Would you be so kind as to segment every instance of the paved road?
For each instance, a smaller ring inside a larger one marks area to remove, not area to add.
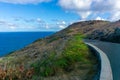
[[[87,42],[88,42],[96,46],[104,52],[106,53],[110,61],[113,74],[113,80],[120,80],[120,44],[106,42],[96,41],[91,40],[93,41],[89,40],[85,41],[87,40],[84,41]]]

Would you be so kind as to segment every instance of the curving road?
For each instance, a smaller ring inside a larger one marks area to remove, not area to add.
[[[113,80],[120,80],[120,44],[115,43],[105,42],[93,40],[86,40],[84,41],[92,44],[96,46],[104,52],[105,52],[108,57],[110,61],[113,74]]]

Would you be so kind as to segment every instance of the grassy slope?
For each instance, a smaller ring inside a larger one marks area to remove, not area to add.
[[[31,79],[36,80],[73,80],[77,79],[80,80],[92,80],[92,79],[94,75],[97,71],[96,65],[98,64],[96,59],[89,50],[87,46],[82,42],[83,36],[79,33],[81,32],[76,32],[72,30],[74,29],[66,29],[53,35],[49,37],[42,39],[38,40],[32,44],[24,48],[23,49],[10,54],[7,56],[0,59],[0,64],[1,66],[0,71],[1,71],[0,75],[0,79],[3,78],[18,80],[23,80],[26,78],[27,80]]]
[[[76,35],[72,37],[71,37],[66,44],[66,45],[63,51],[62,50],[62,54],[56,57],[56,55],[55,55],[56,53],[51,53],[49,57],[46,59],[42,61],[38,61],[37,63],[33,63],[32,66],[33,67],[34,67],[36,74],[35,74],[37,77],[38,79],[38,76],[44,76],[42,77],[48,76],[46,77],[51,76],[61,75],[67,73],[67,75],[65,76],[70,77],[68,73],[73,71],[75,70],[82,70],[80,71],[84,73],[82,74],[78,71],[77,71],[74,75],[78,76],[75,78],[80,78],[78,77],[83,76],[85,77],[81,77],[81,79],[88,78],[86,75],[91,71],[93,71],[93,67],[96,63],[96,59],[94,62],[95,57],[91,56],[91,52],[90,54],[88,47],[84,44],[82,40],[82,36],[80,35]],[[92,75],[91,77],[93,76],[93,75],[94,74],[90,74],[88,75]],[[89,80],[90,80],[90,78],[89,76]],[[85,71],[83,70],[85,69]],[[60,74],[59,72],[60,70]],[[83,68],[84,66],[84,69]]]

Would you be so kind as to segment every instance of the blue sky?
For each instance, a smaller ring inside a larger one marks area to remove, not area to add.
[[[114,0],[114,3],[113,0],[0,0],[0,32],[23,31],[58,31],[65,28],[66,27],[74,22],[82,21],[87,20],[105,20],[114,21],[119,20],[120,16],[120,8],[119,3],[120,5],[120,0]]]

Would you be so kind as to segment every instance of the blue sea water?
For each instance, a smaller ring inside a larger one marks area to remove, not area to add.
[[[24,47],[38,39],[43,38],[47,36],[51,35],[55,32],[0,32],[0,57],[3,56],[4,56],[13,51],[18,50]]]

